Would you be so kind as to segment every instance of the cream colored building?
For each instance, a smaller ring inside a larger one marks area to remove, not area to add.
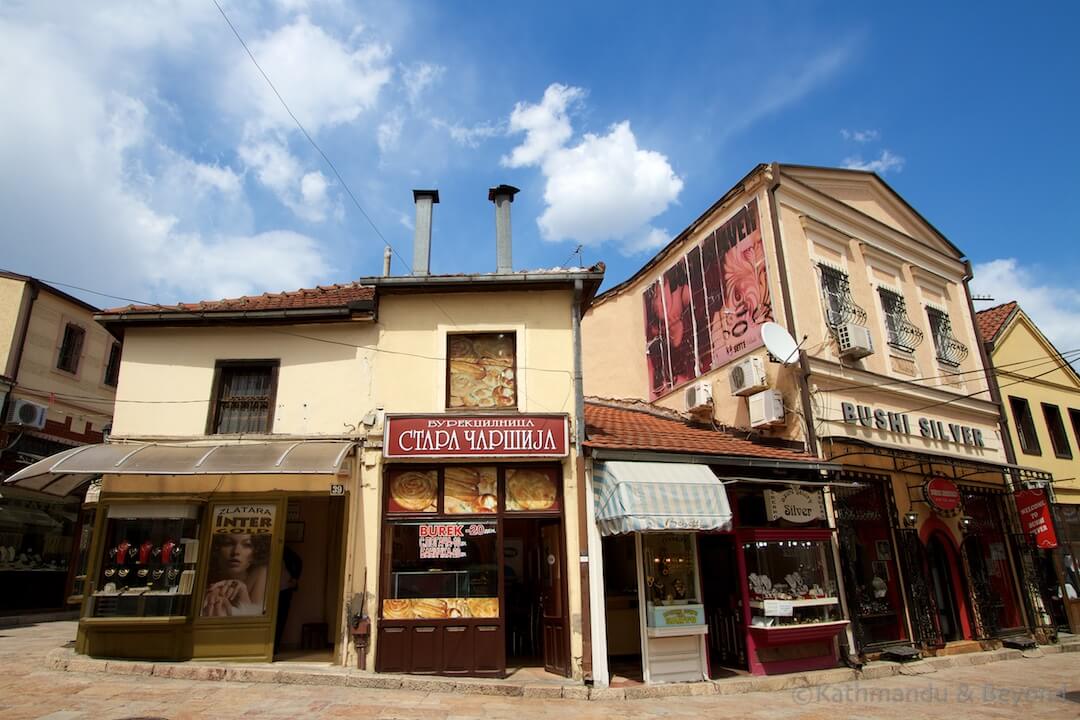
[[[584,491],[578,474],[582,424],[579,319],[602,281],[604,268],[516,272],[502,264],[496,273],[446,276],[426,274],[427,247],[419,248],[415,275],[365,278],[350,284],[177,306],[133,306],[101,312],[96,320],[125,339],[112,441],[84,453],[51,458],[14,480],[23,485],[104,475],[90,572],[94,584],[80,623],[78,651],[103,657],[293,659],[360,665],[367,670],[499,677],[539,658],[547,671],[581,679],[588,669],[579,511]],[[418,203],[418,225],[430,231],[430,204]]]
[[[97,308],[33,277],[0,271],[0,420],[0,480],[38,460],[73,447],[101,441],[112,417],[121,343],[92,319]],[[62,499],[43,493],[6,487],[0,495],[0,570],[6,583],[17,589],[0,599],[0,613],[64,609],[71,595],[80,594],[80,573],[70,567],[76,560],[76,542],[80,533],[79,498]]]
[[[988,382],[967,286],[972,269],[964,254],[879,177],[870,172],[775,164],[759,165],[631,277],[600,295],[584,319],[585,394],[610,398],[640,398],[761,438],[796,440],[823,459],[841,463],[857,489],[835,487],[830,495],[850,629],[848,650],[862,653],[900,642],[936,647],[945,643],[987,639],[1040,623],[1044,617],[1016,580],[1028,548],[1013,546],[1006,528],[1017,521],[1010,492],[1026,482],[1046,482],[1045,473],[1009,465],[1000,428],[998,400]],[[772,344],[790,357],[771,357],[761,336],[764,323],[779,323],[793,340]]]
[[[990,357],[996,383],[1002,399],[1012,450],[1018,462],[1038,468],[1053,475],[1052,493],[1053,521],[1057,546],[1052,554],[1061,587],[1049,591],[1058,599],[1063,618],[1075,633],[1080,629],[1080,584],[1077,580],[1080,567],[1077,559],[1080,554],[1080,379],[1073,365],[1057,350],[1015,301],[977,312],[978,327]]]

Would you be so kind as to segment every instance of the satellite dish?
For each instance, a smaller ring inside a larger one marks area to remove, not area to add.
[[[762,325],[761,334],[764,344],[771,355],[784,365],[789,365],[798,360],[799,347],[794,338],[780,325],[774,322],[767,322]]]

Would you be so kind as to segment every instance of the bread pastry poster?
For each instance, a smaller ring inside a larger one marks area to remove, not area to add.
[[[510,333],[490,333],[475,335],[451,335],[448,339],[448,407],[453,408],[487,409],[500,408],[512,408],[517,406],[515,367],[515,337]]]
[[[506,470],[506,511],[527,512],[547,511],[558,509],[558,496],[556,476],[551,470],[520,468]]]
[[[410,599],[384,599],[382,604],[383,618],[388,620],[475,618],[499,618],[499,598],[412,598]]]
[[[389,512],[432,513],[437,511],[438,474],[436,470],[405,470],[393,472],[390,476],[389,485]]]
[[[444,488],[444,512],[448,514],[482,514],[498,512],[498,479],[496,467],[478,466],[480,467],[451,467],[445,469]]]
[[[259,616],[266,613],[267,584],[276,510],[276,504],[244,503],[214,504],[211,514],[210,564],[200,614],[204,617]]]

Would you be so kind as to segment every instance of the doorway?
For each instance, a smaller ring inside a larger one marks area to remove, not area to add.
[[[284,534],[284,544],[278,588],[278,602],[275,623],[274,661],[333,662],[342,609],[341,590],[343,533],[345,512],[344,497],[291,497],[288,501]]]
[[[927,543],[927,561],[929,573],[930,588],[937,610],[936,618],[941,639],[946,642],[963,639],[963,629],[961,623],[954,577],[956,555],[949,544],[943,541],[938,533],[933,533]]]
[[[541,667],[548,672],[569,677],[568,624],[566,598],[565,562],[562,541],[562,523],[559,519],[513,518],[503,520],[504,594],[506,621],[506,654],[508,671],[525,667]]]
[[[709,673],[712,678],[729,676],[731,669],[747,669],[743,599],[739,579],[741,575],[738,570],[737,547],[734,535],[702,534],[699,538],[699,554],[701,565],[701,581],[708,633],[707,638]]]

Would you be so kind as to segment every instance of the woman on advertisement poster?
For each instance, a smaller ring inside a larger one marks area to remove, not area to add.
[[[205,617],[256,616],[264,614],[274,514],[273,506],[260,505],[216,506],[213,513],[214,522],[210,550],[210,564],[201,615]]]

